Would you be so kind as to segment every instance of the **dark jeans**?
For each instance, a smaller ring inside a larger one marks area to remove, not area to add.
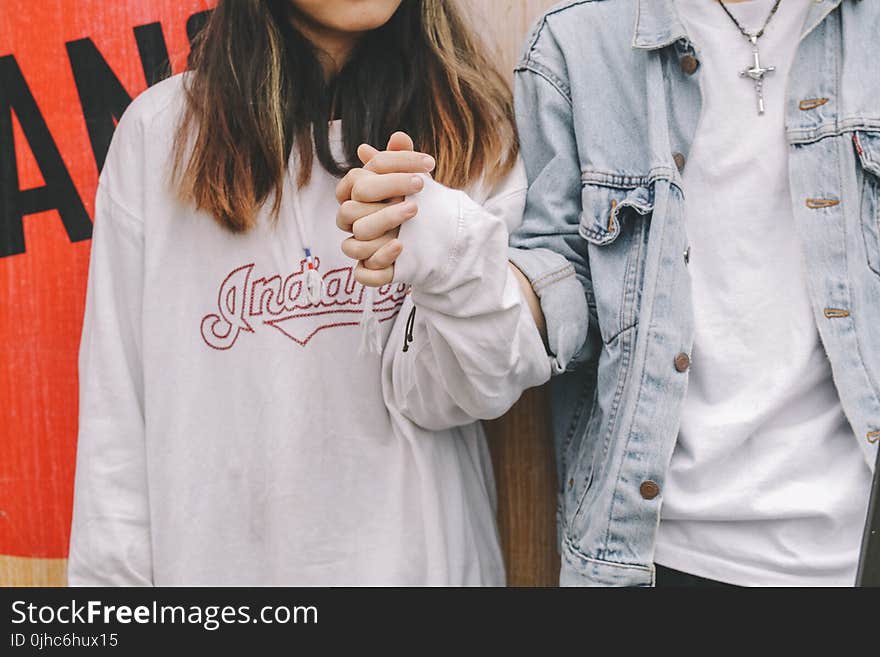
[[[656,565],[656,587],[703,588],[736,588],[735,585],[720,582],[713,580],[700,577],[665,567],[660,565]]]

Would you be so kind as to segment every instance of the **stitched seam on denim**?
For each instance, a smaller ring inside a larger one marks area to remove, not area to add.
[[[526,62],[532,61],[531,57],[543,32],[547,27],[549,17],[576,6],[602,0],[573,0],[570,2],[552,7],[543,14],[539,22],[533,30],[532,38],[528,46],[527,51],[522,62],[517,66],[520,66]]]
[[[853,136],[857,147],[857,154],[863,179],[859,203],[859,216],[862,234],[866,250],[866,258],[869,269],[880,276],[880,263],[872,260],[871,254],[880,247],[880,204],[876,200],[880,191],[880,182],[877,181],[880,174],[880,162],[874,160],[871,155],[858,137],[858,131]],[[866,231],[870,230],[868,224],[873,224],[873,229],[877,236],[872,250]],[[874,194],[875,208],[869,208],[870,199],[872,192],[872,186],[877,186],[877,190]],[[880,261],[880,254],[876,256]],[[869,214],[874,216],[866,218]]]
[[[630,247],[627,256],[625,283],[621,302],[618,322],[619,326],[631,325],[635,323],[635,302],[638,271],[641,265],[640,260],[644,238],[646,221],[641,221],[638,233],[633,236],[634,242]]]
[[[581,415],[588,404],[586,395],[582,394],[581,402],[574,413],[562,453],[566,473],[569,468],[566,457],[573,440]],[[577,504],[573,518],[578,517],[585,498],[593,483],[595,468],[595,448],[591,456],[590,469],[586,476],[581,493],[577,497]],[[598,382],[596,382],[589,406],[589,414],[581,444],[582,448],[590,436],[589,430],[590,422],[598,405]],[[584,384],[582,392],[585,393],[590,382],[589,378]],[[578,456],[582,450],[578,449]]]
[[[581,516],[584,503],[589,492],[593,487],[595,480],[595,474],[597,458],[597,453],[604,461],[605,455],[605,445],[603,442],[601,452],[599,449],[600,445],[595,445],[591,453],[589,471],[582,491],[578,496],[576,508],[572,516],[573,522],[578,520]],[[593,418],[599,405],[599,388],[597,379],[590,408],[590,413],[582,440],[585,441],[589,439],[590,435],[590,428],[592,424]]]
[[[813,277],[807,275],[806,282],[809,296],[811,300],[817,298],[819,295],[813,283]],[[839,177],[843,175],[840,158],[836,156],[837,150],[835,148],[835,155],[837,168]],[[847,213],[845,202],[838,210],[843,213],[845,217]],[[820,333],[820,338],[823,343],[823,348],[827,349],[828,347],[824,344],[824,340]],[[821,321],[818,317],[815,321],[818,326]],[[819,312],[818,307],[813,312],[818,313]],[[844,224],[844,232],[845,230],[845,222]],[[829,353],[829,359],[831,357]]]
[[[590,348],[595,339],[593,335],[598,329],[598,312],[592,280],[592,274],[589,268],[589,262],[587,259],[587,266],[589,275],[586,279],[586,284],[582,284],[588,308],[588,319],[587,336],[583,343],[577,350],[572,357],[571,362],[579,362],[582,354]],[[596,355],[589,361],[595,361],[594,366],[597,366],[598,356]]]
[[[626,331],[619,332],[615,337],[621,340],[621,365],[618,375],[618,382],[612,402],[610,420],[603,443],[603,460],[608,451],[613,433],[614,426],[619,416],[620,403],[625,389],[633,354],[632,348],[635,341],[636,334],[635,327],[639,325],[636,323]],[[607,532],[606,534],[606,550],[607,548]],[[608,528],[610,532],[610,517]]]
[[[618,310],[617,326],[621,327],[626,324],[625,315],[627,301],[629,294],[629,288],[631,281],[631,272],[633,265],[633,250],[636,246],[635,239],[635,235],[630,235],[631,242],[626,252],[625,268],[623,277],[621,295]],[[628,232],[633,233],[632,229]],[[621,231],[619,229],[618,236]]]
[[[875,274],[880,275],[880,264],[876,261],[872,262],[871,256],[872,250],[868,239],[866,223],[872,223],[876,234],[875,244],[873,246],[874,251],[880,248],[880,204],[876,200],[880,194],[880,183],[874,182],[878,189],[875,195],[875,207],[869,207],[872,190],[872,181],[868,178],[875,178],[872,173],[862,168],[863,181],[859,201],[859,216],[862,234],[866,250],[866,258],[868,266]],[[867,219],[865,215],[872,215]],[[876,256],[880,261],[880,255]]]
[[[640,292],[643,284],[642,282],[644,275],[644,260],[646,253],[646,241],[649,228],[647,218],[644,218],[640,223],[642,227],[638,248],[636,267],[634,273],[634,278],[632,290],[632,296],[631,311],[626,323],[633,325],[637,323],[638,319],[638,307],[641,299]]]
[[[575,275],[575,268],[569,263],[560,268],[540,276],[532,282],[532,287],[537,291],[539,287],[543,289],[551,285]]]
[[[608,338],[605,342],[605,344],[609,344],[622,335],[622,334],[635,328],[639,325],[638,318],[626,327],[622,328],[613,335]]]
[[[825,22],[834,11],[836,11],[841,4],[842,0],[830,0],[830,3],[828,4],[822,9],[825,13],[802,33],[799,40],[800,43],[821,25],[824,25]]]
[[[563,445],[562,454],[564,459],[567,450],[570,445],[575,434],[578,422],[583,409],[587,406],[586,394],[579,395],[579,401],[572,416],[572,419],[566,432],[565,440]],[[593,400],[598,398],[597,391],[599,386],[594,386],[594,394],[590,401],[591,409],[594,405]],[[584,393],[591,382],[588,378],[583,385],[582,393]],[[567,466],[564,470],[566,474],[568,470]]]
[[[679,17],[677,18],[681,32],[679,33],[671,32],[671,35],[664,41],[657,42],[639,41],[639,34],[638,29],[641,24],[641,18],[642,6],[641,2],[637,2],[637,8],[635,25],[633,27],[633,37],[631,45],[634,49],[651,50],[660,50],[671,46],[682,39],[690,40],[689,36]]]
[[[654,167],[645,175],[609,172],[591,169],[581,169],[581,183],[613,188],[628,189],[633,189],[647,186],[659,180],[675,181],[675,171],[670,167]]]
[[[550,70],[537,62],[531,60],[527,63],[515,70],[519,73],[529,72],[542,78],[548,82],[563,98],[569,106],[574,106],[570,96],[570,89],[567,83],[560,79]]]
[[[829,137],[835,137],[857,131],[873,131],[880,130],[880,118],[853,118],[839,121],[834,123],[811,128],[799,128],[787,130],[787,134],[790,144],[807,144],[817,142]]]
[[[565,536],[562,538],[568,549],[578,557],[588,562],[600,565],[608,565],[614,567],[618,567],[646,572],[651,572],[650,567],[641,565],[596,558],[588,556],[575,546],[569,537]],[[563,549],[563,555],[571,566],[578,568],[579,564],[572,563],[570,559]]]
[[[623,358],[624,352],[622,352],[622,362],[619,377],[619,384],[613,402],[614,406],[618,407],[629,376],[629,368],[632,362],[631,353],[632,339],[626,340],[625,334],[620,342],[627,345],[625,353],[625,359]],[[611,531],[612,519],[614,515],[615,502],[617,495],[613,491],[606,524],[603,548],[609,551],[609,542]],[[620,481],[620,474],[627,457],[629,439],[632,429],[630,425],[622,452],[621,461],[613,480],[615,489]],[[609,427],[605,442],[609,447],[613,427]],[[643,365],[643,377],[638,390],[640,397],[645,374],[647,367]],[[638,408],[638,396],[635,407]],[[631,335],[637,331],[633,331],[627,335]]]
[[[866,364],[865,354],[860,337],[859,333],[853,324],[852,330],[858,353],[862,373],[873,390],[873,398],[875,410],[880,406],[880,387]],[[845,180],[844,164],[840,154],[840,147],[834,149],[835,156],[838,166],[838,174],[841,180]],[[844,218],[849,214],[846,210],[846,206],[848,202],[846,198],[842,198],[839,210]],[[852,300],[849,286],[847,286],[848,297],[846,307],[852,308]],[[846,259],[845,266],[845,271],[849,271],[848,263],[849,257],[848,249],[844,249],[844,254]],[[858,205],[859,213],[858,220],[863,221],[861,214],[861,204],[862,200],[860,196]],[[846,225],[846,221],[843,221],[844,239],[844,244],[847,244]],[[841,197],[846,197],[842,193]],[[837,92],[841,90],[838,87]]]
[[[642,365],[642,370],[635,396],[633,416],[630,420],[626,433],[622,456],[614,481],[619,483],[621,473],[627,458],[629,443],[631,439],[635,418],[641,405],[640,403],[648,374],[647,357]],[[658,249],[662,251],[664,241],[670,213],[670,195],[667,190],[664,210],[665,215],[660,223],[663,230],[658,237]],[[607,521],[604,550],[609,550],[608,544],[617,496],[612,494]],[[653,320],[655,308],[652,300],[651,313],[651,320]],[[647,334],[645,340],[646,345],[652,343]],[[647,328],[647,333],[651,333],[651,323]],[[656,224],[652,221],[652,230]]]
[[[599,432],[603,435],[601,456],[603,464],[607,455],[616,422],[619,416],[620,402],[626,384],[628,371],[631,360],[631,355],[634,331],[624,335],[624,332],[620,332],[614,337],[621,336],[621,362],[618,371],[615,392],[609,409],[604,431]],[[582,499],[571,519],[573,524],[579,519],[582,509]],[[606,533],[605,549],[607,550],[607,535],[610,530],[610,521]],[[611,343],[609,339],[605,344]],[[593,461],[595,462],[595,455]]]
[[[533,281],[532,286],[538,286],[546,280],[552,278],[568,273],[574,273],[574,266],[568,262],[566,265],[547,273],[541,275]]]
[[[636,10],[635,23],[633,27],[633,36],[631,44],[633,48],[637,48],[638,38],[638,29],[641,24],[641,19],[642,9],[641,2],[636,2]]]
[[[541,285],[540,288],[534,288],[536,293],[540,293],[539,294],[550,288],[565,280],[575,277],[575,273],[573,269],[571,272],[565,273],[559,276],[549,280],[544,284]]]
[[[857,350],[859,355],[860,369],[873,391],[873,398],[875,410],[880,406],[880,388],[866,364],[865,354],[859,333],[853,324],[852,329]],[[843,160],[840,155],[840,147],[834,149],[834,154],[837,161],[838,174],[841,181],[846,179]],[[836,91],[837,97],[841,97],[841,75],[836,75]],[[844,207],[848,201],[842,197],[842,204],[839,209],[843,217],[849,216]],[[839,56],[835,50],[834,71],[840,71],[840,65]],[[847,286],[848,297],[846,307],[852,309],[851,287]],[[845,248],[844,253],[846,259],[844,271],[849,271],[849,252]],[[844,239],[844,245],[848,244],[846,229],[846,221],[843,221]],[[861,198],[857,209],[861,210]]]
[[[531,35],[531,39],[528,43],[526,51],[520,60],[515,66],[514,71],[519,70],[520,67],[531,61],[532,55],[543,32],[547,26],[547,14],[544,14],[536,24]]]

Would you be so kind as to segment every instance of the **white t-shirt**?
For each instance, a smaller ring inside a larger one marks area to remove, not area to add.
[[[392,354],[399,352],[410,302],[405,284],[380,287],[373,305],[387,348],[384,355],[359,353],[364,293],[340,247],[347,236],[335,226],[337,181],[315,161],[311,181],[300,196],[308,244],[302,243],[291,212],[292,187],[285,195],[277,224],[263,212],[256,228],[240,236],[220,228],[212,218],[179,201],[166,181],[171,143],[183,96],[180,75],[151,88],[132,104],[118,127],[99,188],[86,313],[80,357],[80,429],[69,573],[71,584],[242,585],[504,585],[505,575],[496,527],[491,463],[481,426],[472,420],[430,432],[405,418],[385,385]],[[513,227],[520,222],[527,181],[520,165],[485,201]],[[304,290],[305,246],[311,247],[325,286],[320,304],[309,304]],[[427,353],[423,314],[413,354]],[[335,151],[340,158],[339,125],[333,127]],[[420,218],[432,210],[420,201]]]
[[[870,473],[844,415],[812,315],[802,257],[793,216],[788,175],[788,148],[784,133],[785,87],[810,0],[785,0],[759,42],[762,64],[777,66],[764,85],[767,113],[759,117],[753,83],[738,73],[752,64],[752,48],[714,0],[676,0],[677,9],[700,55],[703,113],[684,172],[696,336],[680,432],[665,487],[655,562],[704,577],[741,585],[853,585],[870,486]],[[753,0],[727,5],[747,30],[758,30],[771,9],[772,0]]]

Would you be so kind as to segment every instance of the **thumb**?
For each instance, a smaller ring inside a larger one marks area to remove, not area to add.
[[[363,165],[368,164],[380,151],[368,144],[364,143],[359,146],[357,150],[357,154]]]
[[[393,134],[389,140],[387,150],[392,151],[414,151],[414,142],[406,133],[399,131]]]

